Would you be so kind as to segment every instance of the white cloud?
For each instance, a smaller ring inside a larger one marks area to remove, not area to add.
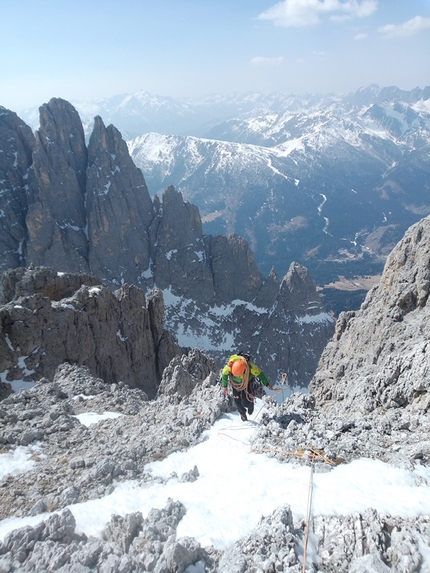
[[[264,57],[258,56],[251,59],[251,64],[258,66],[274,66],[279,64],[284,60],[284,56],[269,58],[271,57]]]
[[[379,32],[388,38],[401,37],[405,37],[414,35],[422,31],[430,28],[430,18],[426,18],[421,16],[416,16],[410,20],[400,25],[392,25],[392,24],[384,26],[378,29],[378,33]]]
[[[315,25],[319,23],[322,15],[329,15],[331,19],[340,21],[357,17],[366,17],[372,14],[377,8],[377,0],[283,0],[259,15],[258,18],[262,20],[271,20],[275,25],[285,27],[296,27]]]
[[[359,41],[361,41],[367,39],[369,37],[367,33],[358,33],[354,38],[354,40]]]

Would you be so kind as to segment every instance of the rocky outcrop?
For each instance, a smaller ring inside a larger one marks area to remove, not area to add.
[[[12,388],[10,384],[8,383],[0,382],[0,401],[1,401],[7,397],[12,393]]]
[[[341,411],[351,418],[359,418],[372,412],[409,411],[417,415],[428,412],[430,405],[430,350],[428,338],[428,328],[430,313],[428,298],[430,290],[430,218],[428,217],[411,227],[389,256],[379,285],[371,290],[359,311],[340,314],[337,322],[334,340],[327,345],[310,388],[317,404],[326,411]]]
[[[258,270],[254,257],[246,241],[236,235],[232,234],[227,236],[217,236],[208,238],[211,270],[212,268],[216,304],[220,305],[229,303],[234,300],[254,301],[258,295],[265,281]]]
[[[216,384],[218,380],[217,374],[218,370],[214,361],[198,350],[192,349],[187,356],[178,356],[174,357],[164,371],[158,392],[158,396],[169,396],[177,395],[181,398],[191,395],[194,389],[198,387],[202,380],[206,380],[209,376]]]
[[[161,202],[156,196],[154,202],[154,208],[158,216],[153,222],[149,230],[151,239],[151,267],[148,274],[148,279],[158,285],[162,289],[170,289],[175,293],[189,299],[194,299],[198,302],[212,302],[214,297],[213,277],[207,262],[207,255],[203,240],[201,219],[197,207],[183,201],[182,194],[176,192],[174,188],[170,185],[163,194]]]
[[[173,356],[181,352],[179,346],[163,326],[164,304],[161,296],[153,294],[148,303],[143,291],[136,286],[126,285],[113,292],[93,277],[58,273],[51,269],[37,268],[33,270],[16,269],[6,273],[4,295],[8,299],[6,304],[0,308],[0,361],[5,382],[16,380],[37,380],[44,377],[52,380],[56,369],[63,361],[88,366],[91,372],[109,383],[123,382],[133,387],[142,388],[151,398],[155,395],[164,368]]]
[[[169,500],[164,509],[151,511],[145,519],[139,511],[125,516],[113,515],[104,530],[102,539],[76,533],[76,522],[70,509],[53,515],[34,527],[28,526],[10,532],[0,546],[0,568],[11,573],[36,573],[48,567],[54,571],[88,573],[95,570],[121,573],[125,571],[184,572],[190,565],[190,570],[203,570],[208,573],[229,573],[267,571],[287,571],[291,573],[300,573],[304,570],[296,548],[303,543],[303,524],[294,524],[289,506],[283,506],[261,521],[257,529],[224,554],[211,547],[202,547],[194,538],[177,536],[177,528],[186,511],[182,503]],[[315,569],[340,573],[388,573],[392,571],[410,573],[423,570],[422,538],[428,536],[429,523],[422,519],[417,522],[378,515],[370,510],[364,515],[358,513],[348,517],[315,518],[315,535],[321,540],[317,554],[307,559],[307,565]]]
[[[308,555],[306,563],[310,570],[341,573],[378,573],[427,571],[420,568],[424,560],[421,548],[421,539],[429,536],[429,521],[425,518],[414,520],[402,520],[369,510],[363,514],[357,513],[348,516],[330,517],[316,516],[313,521],[313,533],[317,542],[316,553]],[[289,506],[282,506],[270,516],[261,520],[257,528],[247,537],[235,544],[233,548],[222,555],[217,571],[221,573],[235,573],[239,571],[287,571],[291,573],[299,573],[303,572],[302,556],[297,555],[297,548],[303,544],[304,532],[304,522],[294,524]]]
[[[312,280],[306,268],[297,263],[292,263],[287,273],[280,284],[279,291],[274,302],[263,319],[262,326],[249,336],[253,340],[263,365],[267,361],[267,357],[271,357],[272,366],[267,369],[271,372],[287,372],[290,387],[300,387],[302,381],[311,379],[315,371],[322,352],[333,331],[333,320],[325,311],[315,284]],[[280,378],[276,378],[275,382],[280,382]]]
[[[0,403],[0,449],[11,451],[18,446],[27,446],[36,440],[43,448],[44,456],[37,456],[37,466],[25,474],[14,476],[8,475],[0,482],[0,520],[12,515],[37,514],[63,508],[69,504],[102,497],[113,491],[115,482],[133,479],[145,479],[145,465],[152,461],[162,459],[171,453],[186,449],[200,440],[201,436],[230,405],[221,394],[213,361],[195,350],[175,359],[163,377],[158,398],[152,401],[140,388],[132,389],[122,382],[110,384],[91,375],[89,368],[65,363],[58,367],[52,382],[42,378],[31,390],[11,395]],[[76,416],[89,412],[102,414],[107,411],[116,413],[119,417],[89,428],[80,423]],[[171,392],[175,384],[179,392]],[[16,495],[18,488],[25,495]],[[128,438],[124,448],[124,436]]]
[[[76,533],[76,522],[70,510],[66,509],[60,514],[53,515],[36,527],[28,526],[10,533],[0,547],[5,556],[0,556],[0,567],[2,571],[27,573],[38,572],[43,570],[86,573],[93,571],[120,573],[138,571],[154,571],[154,573],[173,572],[183,573],[188,567],[197,563],[208,573],[217,573],[216,564],[219,553],[210,548],[205,549],[192,537],[177,538],[176,531],[179,523],[187,511],[182,503],[169,500],[164,509],[151,511],[145,520],[139,511],[125,516],[113,515],[110,522],[106,524],[102,540]]]

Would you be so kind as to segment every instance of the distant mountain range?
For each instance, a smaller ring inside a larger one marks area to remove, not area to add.
[[[269,109],[255,109],[211,128],[211,139],[154,134],[146,134],[128,142],[131,154],[136,164],[142,169],[151,192],[158,192],[171,183],[190,200],[200,207],[206,233],[236,232],[247,239],[263,272],[269,272],[273,265],[283,273],[294,259],[305,265],[319,284],[324,285],[342,275],[349,276],[379,273],[386,256],[411,224],[430,213],[430,90],[401,91],[372,87],[343,98],[328,97],[303,101],[291,98],[291,109],[278,113]]]
[[[283,275],[293,260],[305,265],[318,285],[325,285],[342,276],[379,274],[387,255],[409,226],[430,213],[430,87],[408,91],[397,88],[373,85],[344,96],[333,95],[235,94],[227,97],[213,96],[198,100],[181,100],[151,95],[144,92],[113,97],[88,104],[75,104],[88,133],[92,128],[92,118],[98,113],[106,123],[113,123],[126,138],[133,160],[142,170],[151,195],[158,194],[171,184],[187,199],[198,206],[203,219],[203,232],[209,234],[237,233],[248,240],[261,271],[268,274],[273,265]],[[35,127],[28,110],[19,116]]]

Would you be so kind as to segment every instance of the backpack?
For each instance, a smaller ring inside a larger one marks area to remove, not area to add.
[[[247,362],[249,363],[252,359],[251,355],[250,353],[243,350],[239,350],[237,353],[237,355],[241,356],[246,359]]]

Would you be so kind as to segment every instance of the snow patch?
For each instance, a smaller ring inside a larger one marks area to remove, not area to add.
[[[31,470],[36,465],[36,460],[31,458],[41,454],[42,449],[39,443],[35,443],[28,446],[19,446],[11,452],[1,453],[0,456],[0,481],[7,475],[18,475]]]
[[[93,412],[88,412],[72,416],[76,418],[80,421],[80,423],[88,427],[101,421],[109,419],[114,419],[124,415],[117,412],[106,412],[102,414],[98,414]]]
[[[333,322],[333,318],[327,313],[320,313],[316,315],[307,315],[300,317],[296,317],[296,322],[299,324],[325,323],[329,322]]]

